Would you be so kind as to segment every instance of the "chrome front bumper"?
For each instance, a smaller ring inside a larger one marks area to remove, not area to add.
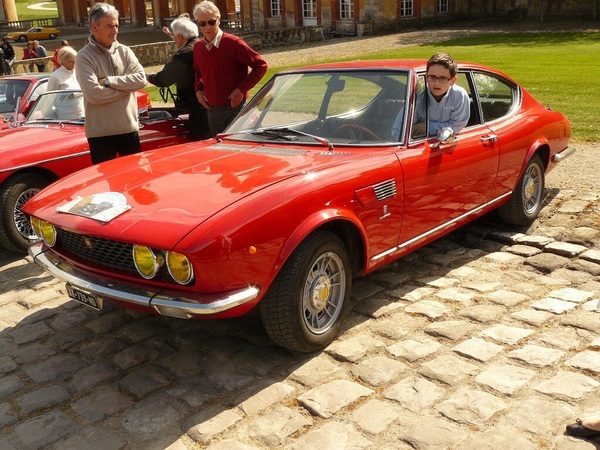
[[[174,296],[148,290],[113,280],[108,280],[82,271],[69,265],[44,251],[42,243],[35,243],[28,250],[35,263],[57,278],[82,291],[97,297],[101,304],[106,300],[112,300],[151,309],[162,315],[181,318],[192,318],[198,316],[212,315],[226,311],[253,300],[258,296],[260,290],[254,286],[235,291],[219,294],[203,295],[201,301],[180,296]]]
[[[562,161],[571,156],[576,152],[576,149],[572,147],[567,147],[566,149],[559,153],[557,153],[553,156],[552,160],[557,163]]]

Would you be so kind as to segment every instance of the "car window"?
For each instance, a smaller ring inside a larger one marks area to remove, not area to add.
[[[414,109],[412,120],[411,137],[414,140],[426,138],[426,130],[429,129],[428,124],[429,119],[426,106],[427,104],[425,75],[423,74],[418,77],[417,82]],[[470,101],[470,117],[466,127],[481,123],[478,110],[476,104],[472,83],[470,81],[471,78],[469,72],[458,72],[456,75],[456,85],[462,87],[466,91]]]
[[[487,122],[492,121],[504,116],[510,112],[518,97],[516,87],[501,79],[489,74],[479,73],[474,73],[474,79],[477,89],[484,121]]]
[[[243,130],[279,127],[293,128],[295,131],[327,139],[334,143],[353,145],[370,144],[385,142],[398,142],[401,132],[393,133],[393,125],[397,120],[399,129],[404,128],[406,87],[408,77],[406,71],[366,71],[340,71],[296,74],[279,76],[265,86],[227,131],[235,133]],[[301,138],[296,135],[292,139],[298,142]],[[254,134],[263,140],[265,135]],[[268,137],[272,138],[274,132],[270,131]],[[288,139],[287,135],[281,139]]]
[[[39,96],[47,92],[47,81],[43,81],[37,86],[36,86],[30,97],[30,102],[35,102]]]
[[[0,113],[14,112],[18,98],[23,96],[27,90],[30,83],[29,80],[8,80],[0,80]]]

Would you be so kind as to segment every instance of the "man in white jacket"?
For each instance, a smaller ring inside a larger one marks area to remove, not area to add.
[[[86,119],[85,128],[93,164],[112,159],[116,157],[136,153],[141,150],[138,132],[139,128],[136,92],[147,84],[143,68],[131,49],[117,41],[119,25],[119,13],[114,6],[104,3],[95,3],[88,14],[91,34],[86,45],[78,52],[75,69],[76,76],[83,93]]]

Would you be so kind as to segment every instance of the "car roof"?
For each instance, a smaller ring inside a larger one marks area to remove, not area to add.
[[[401,70],[402,69],[419,72],[424,72],[427,67],[427,59],[388,59],[386,60],[362,60],[335,62],[304,66],[282,71],[281,74],[309,71],[332,70]],[[457,61],[459,70],[468,70],[485,71],[499,75],[517,84],[512,78],[501,70],[489,66],[463,61]]]

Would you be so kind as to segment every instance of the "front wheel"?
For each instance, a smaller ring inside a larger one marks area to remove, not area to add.
[[[49,35],[49,39],[51,39],[52,40],[57,39],[57,34],[53,34],[55,33]]]
[[[502,220],[507,223],[518,225],[529,225],[536,219],[542,207],[545,184],[545,171],[543,163],[539,155],[535,154],[529,161],[511,197],[508,202],[499,208],[499,213]]]
[[[22,35],[18,37],[17,41],[20,42],[26,42],[28,39],[26,35]]]
[[[293,351],[306,352],[314,352],[326,346],[336,337],[348,306],[351,288],[350,262],[346,248],[337,235],[326,231],[316,231],[305,239],[292,254],[275,279],[267,294],[260,303],[261,318],[268,335],[279,345]]]
[[[29,244],[38,239],[25,215],[21,210],[24,204],[39,191],[51,182],[43,176],[32,174],[18,174],[6,180],[0,188],[0,210],[1,214],[0,233],[0,245],[8,250],[21,253],[26,252]]]

